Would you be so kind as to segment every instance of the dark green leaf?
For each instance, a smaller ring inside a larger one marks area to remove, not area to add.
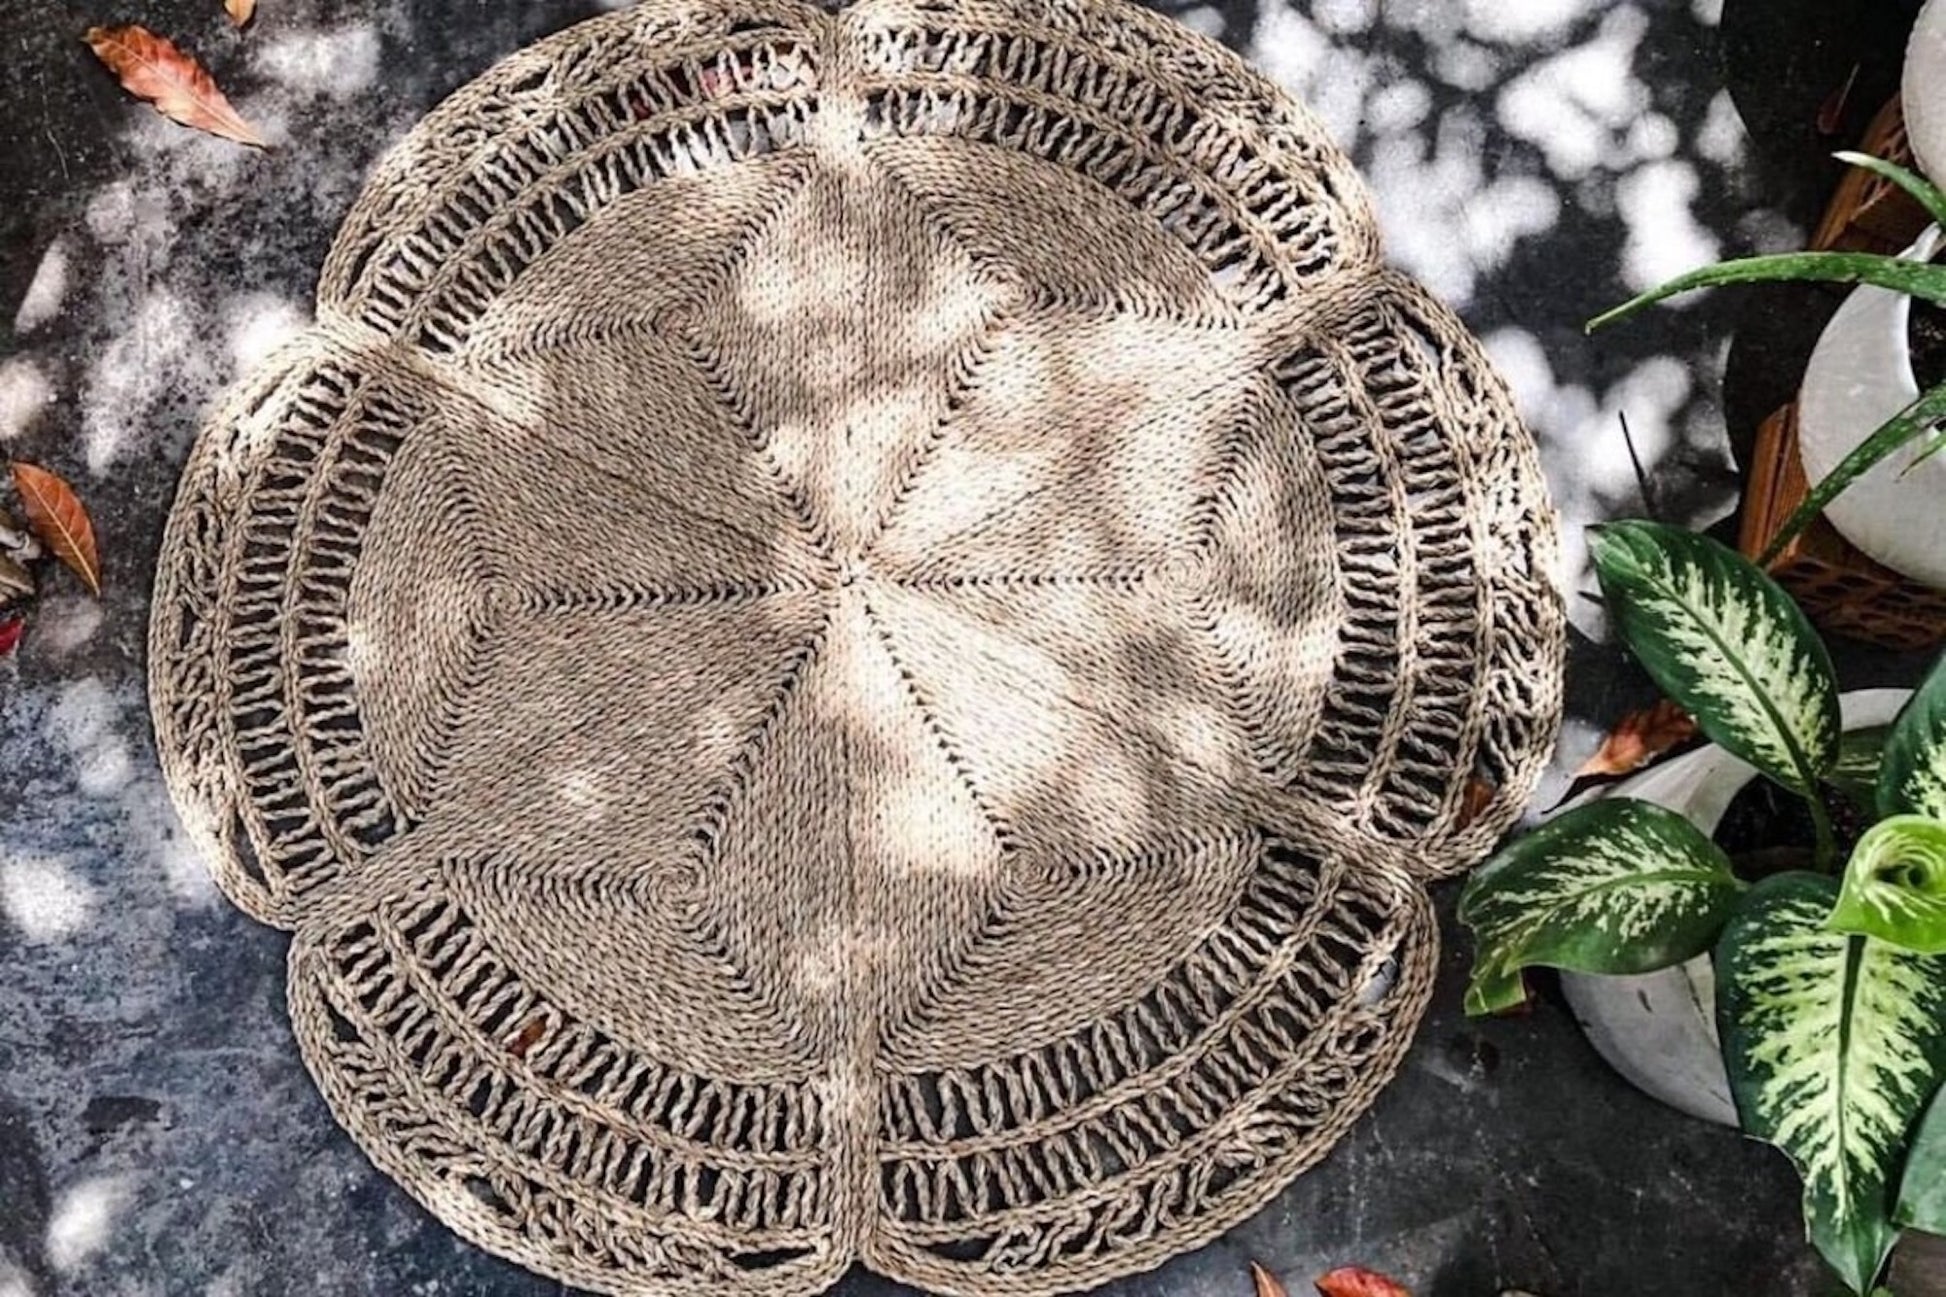
[[[1876,802],[1880,815],[1919,814],[1946,821],[1946,655],[1942,656],[1901,710],[1888,735],[1878,777]]]
[[[1878,725],[1846,731],[1841,735],[1839,757],[1825,776],[1826,782],[1837,788],[1862,811],[1870,813],[1877,804],[1877,785],[1884,743],[1890,731],[1890,725]]]
[[[1899,1223],[1936,1235],[1946,1235],[1946,1089],[1935,1094],[1911,1141],[1895,1216]]]

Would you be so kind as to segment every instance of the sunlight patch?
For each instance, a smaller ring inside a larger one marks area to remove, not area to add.
[[[12,925],[32,944],[48,944],[71,937],[85,926],[94,914],[98,898],[95,889],[75,876],[68,864],[60,858],[37,856],[0,856],[0,907]]]
[[[56,238],[42,256],[14,318],[13,328],[16,335],[25,335],[57,315],[65,299],[68,286],[68,248],[66,238]]]
[[[307,32],[281,37],[261,47],[253,64],[258,72],[285,88],[304,95],[349,99],[368,92],[377,80],[381,48],[376,32],[367,24],[355,23],[333,30]]]
[[[24,356],[18,356],[0,363],[0,441],[11,441],[25,433],[40,414],[55,398],[53,386],[38,363]]]
[[[239,372],[254,368],[309,323],[308,315],[290,301],[270,294],[255,293],[233,302],[224,313],[233,319],[229,336],[232,359]]]
[[[114,1215],[125,1206],[132,1195],[127,1176],[99,1176],[84,1181],[63,1193],[56,1204],[47,1229],[45,1250],[49,1261],[58,1273],[70,1273],[106,1247]]]
[[[1648,25],[1645,15],[1631,5],[1611,11],[1594,37],[1530,68],[1501,91],[1496,104],[1499,119],[1509,132],[1539,147],[1552,170],[1564,179],[1578,179],[1601,165],[1627,165],[1626,134],[1651,103],[1648,88],[1631,73],[1636,51]]]
[[[1466,20],[1469,33],[1479,38],[1503,44],[1532,43],[1562,35],[1576,22],[1597,8],[1593,0],[1466,0]]]
[[[1635,292],[1645,291],[1676,275],[1718,259],[1721,249],[1720,242],[1696,220],[1690,208],[1700,193],[1701,182],[1694,168],[1686,162],[1672,160],[1644,165],[1620,180],[1616,190],[1617,208],[1629,231],[1622,264],[1622,279]],[[1685,295],[1667,303],[1676,307],[1695,304],[1701,297]]]

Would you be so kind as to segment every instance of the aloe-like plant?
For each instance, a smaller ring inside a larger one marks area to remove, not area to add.
[[[1841,733],[1838,691],[1828,652],[1791,599],[1755,565],[1713,540],[1656,523],[1624,522],[1593,528],[1591,549],[1602,592],[1624,642],[1658,685],[1693,716],[1703,734],[1806,802],[1816,827],[1805,868],[1750,880],[1717,844],[1679,814],[1641,800],[1607,796],[1570,809],[1498,852],[1466,885],[1459,908],[1478,945],[1465,1005],[1470,1015],[1502,1012],[1525,998],[1522,969],[1542,965],[1598,975],[1644,973],[1709,953],[1716,969],[1718,1030],[1741,1126],[1790,1155],[1803,1177],[1808,1237],[1855,1293],[1871,1292],[1902,1224],[1944,1233],[1946,1226],[1946,840],[1946,656],[1881,736],[1878,758]],[[1864,788],[1871,825],[1843,861],[1823,795],[1826,787]]]
[[[1634,314],[1652,304],[1696,289],[1742,283],[1805,281],[1874,285],[1946,307],[1946,266],[1879,254],[1846,252],[1807,252],[1753,257],[1724,262],[1685,273],[1589,321],[1589,332]],[[1846,488],[1891,454],[1924,434],[1932,436],[1917,458],[1924,459],[1946,448],[1946,381],[1921,394],[1857,445],[1825,478],[1815,485],[1785,522],[1758,561],[1767,565]],[[1844,152],[1835,155],[1841,160],[1883,176],[1913,196],[1936,223],[1946,228],[1946,194],[1922,177],[1894,163],[1864,154]]]

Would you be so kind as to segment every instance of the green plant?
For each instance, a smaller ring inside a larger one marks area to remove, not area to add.
[[[1709,953],[1715,964],[1723,1054],[1743,1129],[1785,1150],[1801,1171],[1808,1236],[1853,1291],[1870,1292],[1902,1224],[1942,1232],[1946,1225],[1946,857],[1946,656],[1884,733],[1877,766],[1841,733],[1837,686],[1828,653],[1790,598],[1756,566],[1715,541],[1655,523],[1625,522],[1594,528],[1591,548],[1604,597],[1625,644],[1666,693],[1692,714],[1704,735],[1808,802],[1817,828],[1808,867],[1749,882],[1720,847],[1680,815],[1647,802],[1616,796],[1581,804],[1507,846],[1471,877],[1459,908],[1478,945],[1465,1008],[1473,1015],[1504,1011],[1525,997],[1521,969],[1541,965],[1595,974],[1639,974]],[[1828,784],[1866,788],[1872,824],[1842,863],[1822,793]]]
[[[1946,266],[1871,253],[1810,252],[1753,257],[1725,262],[1686,273],[1589,321],[1589,332],[1632,315],[1652,304],[1695,289],[1741,283],[1803,281],[1870,284],[1946,306]],[[1933,433],[1918,458],[1924,459],[1946,448],[1946,432],[1939,429],[1946,416],[1946,381],[1926,391],[1857,445],[1806,497],[1789,516],[1758,562],[1768,564],[1845,489],[1878,463],[1921,435]],[[1916,198],[1935,222],[1946,228],[1946,194],[1923,178],[1891,162],[1864,154],[1838,153],[1837,158],[1886,177]]]

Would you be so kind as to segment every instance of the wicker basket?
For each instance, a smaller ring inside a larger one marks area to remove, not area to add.
[[[1895,649],[1920,650],[1946,644],[1946,595],[1884,567],[1855,549],[1826,519],[1819,518],[1784,549],[1769,569],[1822,629]],[[1928,223],[1923,209],[1902,190],[1870,172],[1849,168],[1812,241],[1812,248],[1896,253],[1909,246]],[[1758,429],[1746,486],[1739,547],[1753,559],[1763,552],[1810,489],[1798,450],[1795,405],[1777,412]],[[1860,150],[1910,166],[1912,161],[1897,97],[1873,119]]]

